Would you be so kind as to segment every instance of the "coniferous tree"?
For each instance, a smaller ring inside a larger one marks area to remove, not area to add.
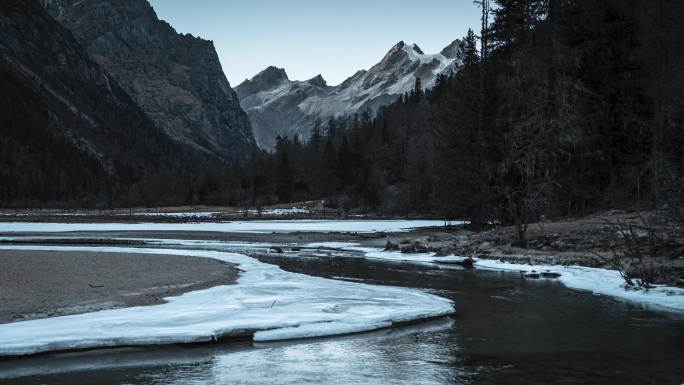
[[[465,68],[472,68],[479,63],[480,59],[477,47],[477,39],[472,29],[469,29],[466,36],[463,40],[463,64]]]

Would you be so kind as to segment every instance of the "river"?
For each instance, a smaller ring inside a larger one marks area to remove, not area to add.
[[[310,383],[363,384],[684,384],[684,314],[654,311],[615,299],[569,289],[554,280],[523,280],[518,273],[444,268],[435,266],[394,264],[350,258],[290,258],[271,257],[263,260],[293,272],[377,284],[420,288],[455,301],[456,313],[453,317],[382,331],[340,337],[272,343],[245,342],[216,345],[123,349],[51,355],[19,360],[0,361],[0,383],[23,384],[299,384]]]

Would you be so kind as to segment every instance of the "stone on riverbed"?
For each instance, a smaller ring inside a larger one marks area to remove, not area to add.
[[[540,278],[553,279],[561,277],[561,275],[562,274],[549,271],[542,272],[538,272],[535,270],[531,270],[533,271],[527,272],[521,271],[521,275],[525,278],[530,279],[538,279]]]
[[[388,240],[384,248],[385,251],[398,251],[400,250],[400,246],[399,245]]]
[[[540,273],[537,272],[533,270],[534,271],[528,272],[521,272],[524,278],[531,279],[538,279],[541,277]]]
[[[401,253],[409,254],[414,253],[426,253],[430,252],[430,250],[426,245],[421,242],[413,242],[412,244],[402,247],[401,248]]]

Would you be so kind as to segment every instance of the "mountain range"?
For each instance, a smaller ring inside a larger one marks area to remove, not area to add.
[[[436,54],[425,54],[417,44],[407,45],[402,41],[392,47],[379,63],[368,70],[359,71],[338,86],[329,86],[321,75],[305,81],[294,81],[289,79],[284,69],[269,67],[250,79],[246,80],[235,88],[242,107],[249,116],[258,145],[262,148],[269,150],[274,147],[278,135],[292,138],[296,135],[305,140],[309,137],[316,117],[323,119],[367,111],[373,114],[382,106],[391,103],[403,94],[413,89],[417,78],[421,78],[422,88],[429,89],[434,85],[438,75],[455,73],[461,67],[463,58],[462,41],[456,40]]]

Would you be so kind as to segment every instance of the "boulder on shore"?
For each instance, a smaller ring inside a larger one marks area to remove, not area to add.
[[[468,257],[469,258],[464,259],[461,264],[462,264],[464,268],[468,268],[469,269],[474,267],[475,262],[472,258]]]

